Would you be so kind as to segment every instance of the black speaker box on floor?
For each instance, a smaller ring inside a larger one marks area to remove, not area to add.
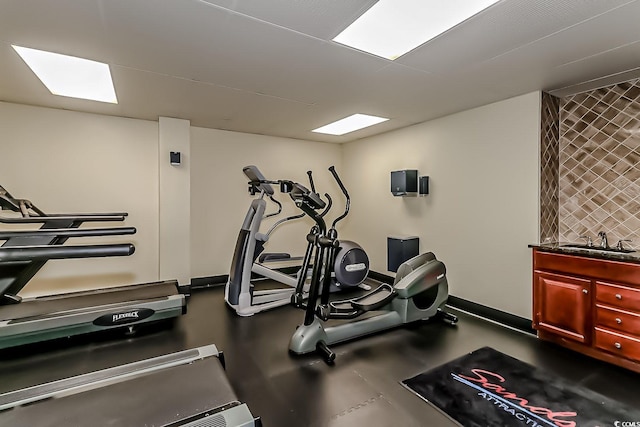
[[[419,254],[419,237],[387,237],[388,255],[388,271],[396,272],[401,264],[406,261]]]

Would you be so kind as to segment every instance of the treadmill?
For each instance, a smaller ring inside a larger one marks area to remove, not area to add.
[[[254,418],[246,404],[239,401],[225,374],[222,353],[212,344],[97,371],[6,393],[0,395],[0,425],[49,427],[58,426],[131,426],[238,427],[261,426],[260,418]]]
[[[0,247],[0,349],[69,336],[89,333],[109,329],[127,327],[131,333],[137,325],[174,318],[186,313],[186,300],[175,280],[123,286],[118,287],[28,298],[21,298],[18,294],[49,259],[60,259],[127,256],[134,254],[135,247],[131,244],[62,245],[70,238],[123,235],[130,235],[136,232],[134,227],[78,228],[85,222],[101,222],[124,221],[127,213],[69,214],[46,214],[28,200],[13,197],[4,187],[0,186],[0,211],[12,211],[12,216],[0,215],[0,224],[28,226],[42,224],[39,229],[15,230],[0,230],[0,239],[5,241]]]

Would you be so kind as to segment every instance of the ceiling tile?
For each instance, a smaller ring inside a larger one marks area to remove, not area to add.
[[[563,1],[553,0],[538,1],[522,0],[503,0],[466,21],[455,28],[418,48],[396,61],[405,65],[432,72],[446,74],[453,70],[463,69],[492,59],[554,34],[571,26],[624,4],[633,3],[628,0],[600,1],[567,0]],[[588,37],[582,43],[591,43],[594,38]]]
[[[379,0],[308,0],[304,1],[294,0],[245,0],[241,1],[225,0],[201,0],[204,2],[219,6],[248,16],[325,40],[331,40],[373,5]]]

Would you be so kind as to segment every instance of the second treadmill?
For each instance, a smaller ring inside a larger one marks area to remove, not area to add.
[[[0,185],[0,209],[14,212],[14,216],[0,216],[0,223],[21,225],[41,223],[41,228],[36,230],[0,230],[0,240],[5,240],[0,249],[0,349],[58,338],[116,328],[126,327],[131,331],[139,324],[159,321],[176,317],[186,313],[186,298],[180,291],[178,282],[174,280],[124,286],[23,299],[18,294],[48,260],[57,259],[126,256],[132,255],[135,249],[132,244],[119,244],[68,246],[63,245],[70,238],[134,234],[136,229],[131,227],[91,228],[84,229],[78,228],[85,222],[124,221],[127,213],[75,214],[46,214],[28,200],[14,197]]]

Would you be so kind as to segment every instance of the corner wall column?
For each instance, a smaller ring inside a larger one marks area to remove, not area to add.
[[[190,148],[190,121],[172,118],[159,117],[159,259],[159,280],[166,280],[177,279],[180,285],[188,285],[191,279],[190,254]],[[174,165],[170,163],[170,152],[180,152],[180,165]]]

